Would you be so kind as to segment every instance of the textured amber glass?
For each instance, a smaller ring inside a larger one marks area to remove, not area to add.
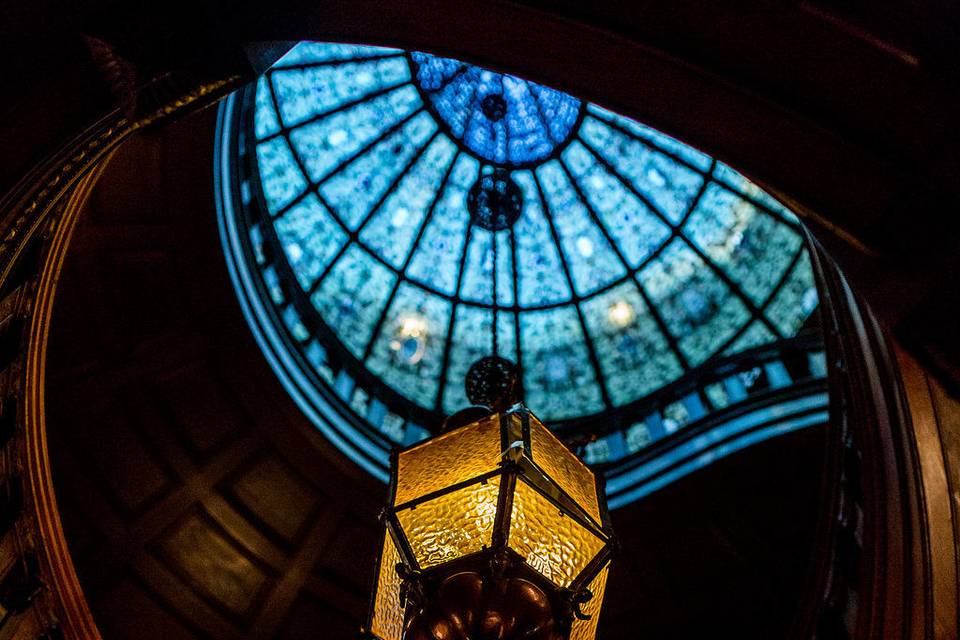
[[[397,512],[397,517],[414,555],[423,569],[450,561],[491,546],[493,527],[496,514],[500,482],[500,476],[495,476],[484,483],[477,483],[438,497],[415,507]]]
[[[533,461],[592,518],[599,524],[601,519],[595,478],[591,470],[541,423],[531,414],[530,419],[530,438]]]
[[[556,506],[540,494],[522,478],[518,478],[514,495],[508,542],[509,546],[527,560],[528,564],[559,586],[568,587],[573,580],[603,547],[604,542],[590,531],[568,516],[563,515]]]
[[[501,448],[499,416],[495,415],[442,435],[398,455],[397,485],[395,506],[496,469],[500,460]]]
[[[400,602],[400,590],[401,580],[396,571],[396,566],[401,560],[398,552],[390,535],[386,533],[377,579],[375,602],[375,607],[370,631],[375,635],[383,640],[402,640],[403,630],[403,612]]]
[[[581,607],[581,612],[589,616],[589,620],[575,619],[572,625],[569,640],[594,640],[604,597],[609,564],[592,580],[588,587],[594,597]]]

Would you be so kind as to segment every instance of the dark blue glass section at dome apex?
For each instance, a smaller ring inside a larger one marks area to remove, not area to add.
[[[522,166],[543,161],[566,143],[576,127],[582,108],[581,101],[569,95],[517,77],[477,67],[460,61],[419,52],[412,52],[417,84],[438,116],[447,126],[452,137],[460,141],[481,160],[505,166]]]

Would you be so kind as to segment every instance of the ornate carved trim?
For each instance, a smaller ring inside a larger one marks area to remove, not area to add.
[[[39,281],[30,315],[29,340],[23,371],[24,380],[22,410],[22,418],[24,427],[23,454],[27,509],[36,527],[45,577],[51,581],[48,585],[58,601],[59,626],[67,637],[97,639],[101,637],[83,595],[61,525],[47,448],[44,396],[46,348],[56,287],[72,234],[83,206],[111,154],[107,153],[79,182],[60,211],[58,219],[52,221],[53,236]]]
[[[171,76],[150,83],[151,90],[139,94],[142,115],[133,120],[114,110],[106,115],[26,175],[0,201],[0,285],[5,284],[18,268],[33,270],[20,276],[25,281],[16,297],[14,314],[24,320],[20,354],[2,375],[9,379],[8,392],[19,396],[13,464],[23,484],[24,512],[16,528],[20,552],[37,557],[43,588],[31,605],[35,616],[46,629],[58,628],[65,639],[99,640],[100,636],[85,600],[63,534],[52,480],[46,439],[44,389],[46,345],[57,283],[73,230],[89,194],[116,147],[132,133],[166,119],[212,103],[238,86],[242,79],[237,76],[200,84]],[[20,263],[28,250],[36,250],[36,242],[42,242],[42,261],[26,266]]]

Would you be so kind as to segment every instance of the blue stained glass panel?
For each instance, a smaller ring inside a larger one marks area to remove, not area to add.
[[[456,153],[456,146],[446,136],[438,136],[410,169],[401,179],[396,188],[387,198],[360,233],[360,239],[363,244],[397,269],[401,268],[411,251],[416,235],[425,221],[429,210],[441,187],[443,178]]]
[[[466,207],[466,193],[479,174],[479,163],[469,155],[460,153],[443,190],[434,212],[414,253],[406,274],[421,284],[449,296],[457,295],[456,289],[469,219]]]
[[[428,96],[433,108],[448,127],[451,135],[462,141],[469,150],[482,159],[499,164],[520,165],[545,159],[561,143],[569,137],[579,117],[581,101],[568,95],[513,76],[484,69],[453,60],[414,51],[411,56],[417,68],[416,79],[420,87]]]
[[[734,354],[775,341],[776,337],[763,323],[758,320],[750,324],[744,331],[724,352],[727,356]]]
[[[636,268],[659,248],[671,235],[671,230],[638,198],[618,180],[604,169],[579,141],[573,141],[563,153],[563,159],[577,180],[580,190],[588,198],[588,203],[597,213],[602,223],[616,242],[631,268]]]
[[[388,188],[403,175],[409,162],[413,161],[437,129],[435,124],[428,114],[422,113],[413,118],[399,130],[377,144],[341,171],[323,182],[320,188],[321,193],[347,227],[355,231],[380,198],[386,195]]]
[[[255,137],[260,139],[276,133],[280,130],[280,124],[275,110],[270,92],[269,84],[266,76],[261,76],[257,82],[257,88],[255,97],[256,105],[255,110],[256,114],[254,122]]]
[[[694,201],[704,181],[701,174],[673,160],[667,156],[653,149],[646,143],[629,136],[594,117],[586,117],[580,132],[580,137],[591,149],[605,159],[618,174],[644,196],[668,219],[675,223],[679,223]]]
[[[408,66],[403,58],[389,58],[332,66],[321,66],[291,69],[274,72],[271,76],[272,85],[280,108],[281,120],[285,126],[291,127],[376,92],[401,84],[410,78]]]
[[[302,158],[311,182],[319,182],[369,144],[385,134],[394,126],[423,105],[414,87],[406,86],[322,119],[296,128],[289,136],[298,154]]]
[[[484,229],[473,227],[467,253],[460,295],[464,300],[490,305],[493,300],[493,255],[491,241],[492,233]],[[512,263],[508,232],[497,232],[497,296],[498,306],[513,305]]]
[[[312,298],[312,302],[322,318],[332,330],[336,332],[343,344],[357,357],[362,356],[396,279],[395,274],[358,246],[352,244],[334,265]]]
[[[523,193],[524,207],[522,215],[513,228],[516,247],[518,271],[519,304],[524,307],[534,307],[568,301],[572,294],[563,271],[560,255],[551,233],[534,178],[528,171],[514,173],[513,177]]]
[[[520,315],[521,343],[523,348],[524,382],[527,403],[546,420],[554,420],[581,415],[584,408],[591,413],[599,412],[603,407],[601,391],[590,361],[588,351],[576,309],[572,304],[552,309],[525,312]]]
[[[553,220],[577,295],[585,296],[626,276],[628,272],[601,230],[594,222],[585,206],[578,196],[558,161],[551,161],[537,170],[541,183],[549,214]]]
[[[612,401],[619,405],[638,399],[662,386],[664,380],[679,377],[684,370],[645,304],[634,282],[628,281],[580,304],[590,336],[595,346],[598,359]]]
[[[261,184],[267,207],[270,213],[276,215],[295,199],[304,192],[307,187],[307,182],[299,171],[286,141],[282,138],[277,138],[258,145],[256,150]]]
[[[775,212],[788,222],[795,224],[799,222],[795,214],[774,198],[727,165],[718,162],[713,173],[714,177],[720,182],[737,192],[757,201],[764,206]]]
[[[433,408],[439,385],[439,374],[442,368],[448,322],[451,314],[450,302],[415,285],[402,283],[387,313],[379,335],[375,339],[374,346],[366,364],[370,371],[380,376],[395,390],[425,408]]]
[[[678,338],[680,348],[692,366],[699,364],[714,354],[751,316],[744,304],[710,268],[682,240],[675,240],[652,262],[637,275],[638,282],[646,288],[654,305],[658,308],[670,332]]]
[[[819,302],[815,283],[808,253],[804,251],[794,268],[768,308],[767,315],[778,329],[785,335],[794,335],[804,323],[806,319],[815,309]]]
[[[274,65],[274,69],[286,68],[298,65],[314,65],[331,63],[359,58],[396,55],[394,56],[402,56],[402,50],[362,45],[314,42],[301,42],[294,47]]]
[[[289,264],[293,269],[302,288],[307,291],[348,239],[347,235],[313,193],[309,195],[292,207],[274,223]]]
[[[665,134],[643,124],[592,104],[588,106],[588,111],[599,119],[614,123],[654,147],[677,156],[683,162],[705,172],[710,170],[712,159],[707,155]]]
[[[685,234],[694,241],[714,263],[720,266],[756,304],[762,304],[784,274],[802,241],[796,232],[745,200],[715,184],[710,184],[684,227]]]

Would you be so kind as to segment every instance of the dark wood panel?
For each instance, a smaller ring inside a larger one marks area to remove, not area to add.
[[[329,499],[312,486],[286,462],[273,451],[251,460],[224,484],[223,492],[235,507],[251,519],[260,522],[267,535],[288,547],[300,541],[307,528],[316,516],[321,502]]]
[[[335,638],[349,638],[357,634],[358,626],[355,619],[350,613],[336,607],[303,591],[294,603],[290,610],[279,637],[291,640],[315,640],[322,633],[324,637]]]
[[[222,608],[226,614],[242,621],[249,620],[262,602],[275,579],[274,572],[261,560],[256,557],[207,513],[199,509],[190,513],[180,521],[156,543],[155,551],[191,589],[203,598]]]
[[[105,593],[99,594],[95,604],[98,609],[112,612],[110,616],[98,616],[97,621],[105,638],[139,638],[143,640],[168,640],[193,636],[211,638],[193,625],[177,616],[133,577],[125,576],[120,583]]]
[[[210,372],[202,366],[175,372],[174,376],[159,382],[157,391],[164,404],[163,409],[169,413],[173,424],[189,450],[200,459],[206,458],[226,445],[228,441],[244,430],[248,420],[237,410],[237,405],[216,382]]]
[[[106,639],[270,638],[305,632],[330,613],[340,620],[329,627],[332,639],[357,630],[366,609],[366,587],[376,547],[376,514],[383,487],[343,460],[302,416],[270,371],[247,329],[230,286],[218,244],[209,179],[213,112],[135,141],[119,153],[90,202],[64,270],[50,345],[48,398],[51,449],[63,520],[81,578]],[[340,569],[326,578],[311,578],[315,567],[335,565]],[[160,174],[140,180],[140,171]]]

